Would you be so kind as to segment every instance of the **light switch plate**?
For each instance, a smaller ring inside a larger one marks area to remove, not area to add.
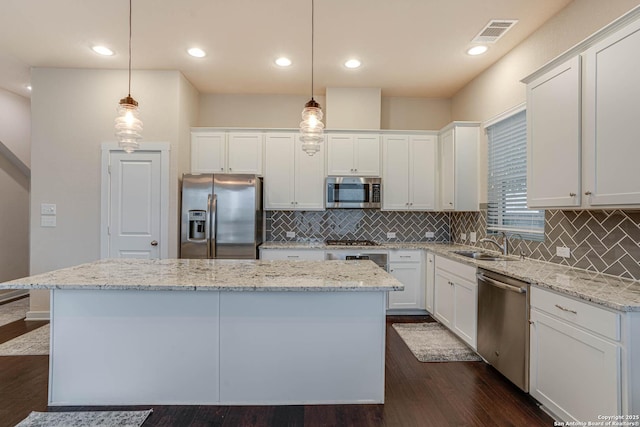
[[[387,232],[386,234],[387,238],[396,238],[396,232]]]
[[[470,243],[476,243],[477,241],[477,233],[475,232],[470,232]]]
[[[56,215],[56,204],[41,203],[41,215]]]
[[[41,216],[41,227],[56,227],[56,216],[50,215],[48,216]]]
[[[428,238],[435,238],[435,232],[430,231],[426,231],[428,232],[425,232],[425,237]]]
[[[289,238],[294,238],[296,237],[296,233],[292,231],[287,231],[286,233],[286,237]]]
[[[460,235],[460,239],[464,241],[464,239],[465,241],[467,237],[466,233],[461,233]]]
[[[571,257],[571,251],[569,247],[556,247],[556,254],[558,257],[569,258]]]

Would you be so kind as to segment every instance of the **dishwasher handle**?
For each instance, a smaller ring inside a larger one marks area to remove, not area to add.
[[[522,294],[522,293],[526,293],[526,288],[518,287],[507,284],[488,277],[481,273],[477,273],[476,276],[479,281],[485,282],[493,286],[506,290]]]

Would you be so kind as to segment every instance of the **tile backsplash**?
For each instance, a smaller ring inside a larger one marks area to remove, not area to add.
[[[607,211],[573,211],[545,210],[545,242],[522,241],[518,239],[510,239],[511,253],[519,254],[521,250],[530,258],[633,279],[640,280],[640,211],[611,210]],[[478,212],[459,212],[451,214],[451,241],[496,250],[495,246],[487,243],[477,243],[473,244],[469,242],[469,233],[473,231],[477,232],[477,240],[486,237],[486,221],[487,211],[485,206]],[[571,251],[571,258],[563,258],[556,256],[556,247],[568,247]],[[460,237],[462,232],[468,236],[464,242]]]
[[[401,212],[389,212],[377,210],[346,209],[313,212],[309,211],[266,211],[266,241],[322,241],[328,239],[364,239],[382,242],[391,241],[395,242],[422,241],[447,242],[451,239],[449,230],[450,222],[449,213]],[[425,232],[434,232],[435,238],[425,238]],[[387,232],[396,232],[396,238],[387,238]],[[295,232],[295,238],[287,238],[287,232]]]

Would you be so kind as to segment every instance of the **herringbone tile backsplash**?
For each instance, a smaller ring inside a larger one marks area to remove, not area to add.
[[[449,227],[450,221],[448,213],[400,212],[388,212],[376,210],[347,209],[343,210],[328,210],[319,212],[303,211],[267,211],[266,220],[267,241],[282,241],[291,240],[304,242],[315,241],[323,241],[327,239],[363,239],[381,242],[392,241],[396,242],[421,241],[429,241],[448,242],[450,238]],[[396,232],[396,239],[387,239],[386,232]],[[292,231],[296,233],[296,238],[286,238],[286,231]],[[434,238],[425,238],[427,230],[436,233]]]
[[[521,250],[530,258],[541,260],[633,279],[640,280],[640,211],[613,210],[609,211],[572,211],[546,210],[545,215],[545,242],[522,241],[518,239],[510,239],[512,253],[519,254]],[[451,234],[455,242],[472,245],[469,241],[469,232],[476,231],[478,241],[486,236],[486,218],[487,212],[486,207],[477,212],[460,212],[451,214]],[[571,248],[571,258],[562,258],[555,255],[557,246],[565,246]],[[491,249],[497,249],[493,245],[486,243],[475,243],[475,246]],[[461,233],[466,233],[467,237],[465,241],[460,240]]]

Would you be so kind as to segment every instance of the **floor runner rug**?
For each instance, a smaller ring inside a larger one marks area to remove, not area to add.
[[[430,322],[428,323],[398,323],[392,325],[409,348],[418,360],[422,362],[441,362],[464,361],[478,361],[482,360],[475,352],[446,328],[437,322]]]
[[[152,410],[144,411],[98,411],[76,412],[31,412],[28,417],[19,423],[16,427],[116,427],[138,427],[142,425],[147,418],[152,412]]]
[[[13,356],[36,355],[49,355],[50,331],[49,324],[46,324],[25,334],[19,336],[7,342],[0,344],[0,356]]]

